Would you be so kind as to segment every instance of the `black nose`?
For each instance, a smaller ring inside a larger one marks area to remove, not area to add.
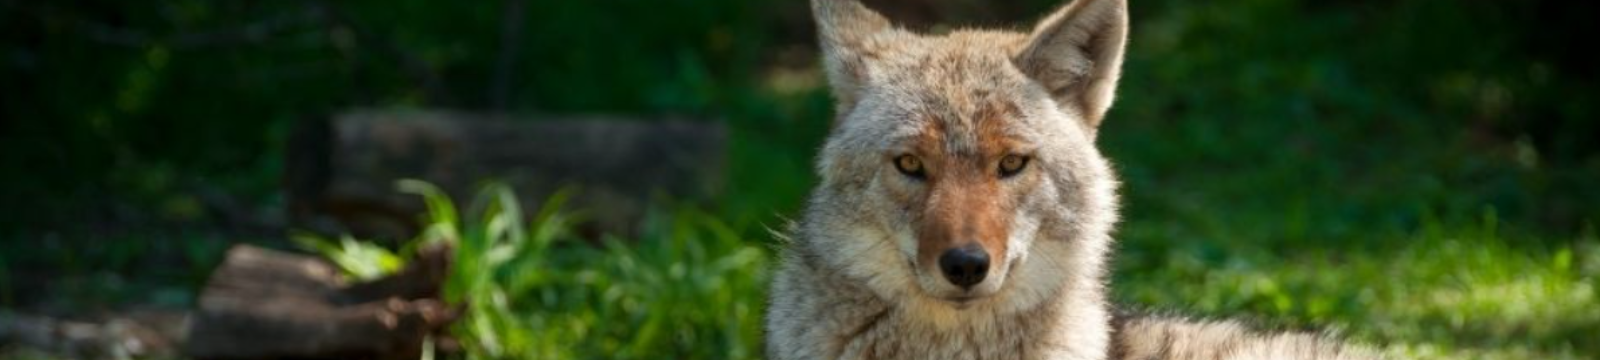
[[[989,265],[989,256],[978,244],[969,244],[969,245],[949,250],[940,256],[939,265],[946,278],[953,284],[969,290],[974,285],[984,281]]]

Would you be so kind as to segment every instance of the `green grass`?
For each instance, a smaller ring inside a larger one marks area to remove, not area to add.
[[[1585,339],[1600,329],[1600,242],[1591,236],[1569,240],[1558,246],[1541,245],[1537,239],[1499,234],[1492,216],[1481,223],[1446,229],[1435,223],[1415,233],[1376,236],[1380,245],[1368,248],[1306,249],[1284,252],[1263,251],[1261,247],[1136,243],[1124,244],[1113,285],[1123,302],[1211,317],[1245,317],[1264,326],[1336,330],[1359,342],[1379,347],[1404,359],[1590,359],[1600,352],[1600,345]]]
[[[457,251],[454,271],[445,285],[445,300],[465,306],[467,315],[451,329],[465,347],[468,359],[560,359],[757,358],[761,354],[760,321],[768,257],[758,241],[746,240],[716,217],[687,206],[650,213],[635,239],[605,238],[596,243],[574,239],[568,231],[574,217],[560,211],[568,193],[557,193],[541,206],[525,225],[522,210],[507,187],[490,184],[467,213],[460,213],[452,201],[427,183],[405,181],[401,189],[425,197],[430,225],[408,248],[436,242],[451,243]],[[371,269],[355,259],[376,252],[361,244],[333,246],[322,240],[308,240],[315,248],[355,276]],[[393,255],[368,257],[371,261],[390,259]]]

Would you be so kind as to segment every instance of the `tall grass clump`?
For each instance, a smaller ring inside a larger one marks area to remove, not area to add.
[[[401,191],[421,196],[428,208],[423,232],[395,253],[372,250],[379,246],[346,238],[339,245],[329,241],[301,240],[311,249],[326,255],[358,277],[391,268],[388,262],[424,245],[447,243],[455,248],[455,264],[443,290],[444,300],[467,310],[449,332],[460,341],[466,359],[569,359],[592,358],[623,359],[696,358],[750,359],[760,357],[760,315],[766,277],[766,255],[761,247],[710,214],[682,205],[663,211],[651,211],[633,239],[605,236],[598,240],[577,238],[571,230],[580,217],[560,210],[573,192],[557,191],[527,217],[510,188],[502,184],[486,185],[465,213],[442,191],[426,182],[406,180],[397,185]],[[370,264],[384,264],[378,271]]]

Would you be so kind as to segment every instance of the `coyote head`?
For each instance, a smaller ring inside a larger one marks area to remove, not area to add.
[[[1111,104],[1123,53],[1127,20],[1124,0],[1078,0],[1044,19],[1028,33],[960,30],[937,36],[916,34],[897,27],[854,0],[813,0],[827,76],[837,101],[836,122],[817,164],[822,179],[800,227],[816,259],[885,299],[950,311],[984,308],[1000,311],[1027,308],[1060,292],[1097,286],[1115,212],[1115,181],[1108,165],[1093,145],[1097,127]]]

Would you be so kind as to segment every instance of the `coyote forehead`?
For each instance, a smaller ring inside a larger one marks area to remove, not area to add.
[[[861,38],[862,56],[835,65],[854,78],[847,91],[840,90],[838,122],[841,132],[882,132],[896,140],[936,131],[944,136],[952,152],[972,152],[978,147],[979,126],[986,126],[1016,140],[1035,142],[1042,140],[1041,129],[1062,126],[1075,126],[1083,122],[1060,118],[1081,116],[1075,113],[1061,113],[1047,90],[1018,69],[1013,59],[1028,42],[1024,34],[997,31],[961,30],[942,36],[924,36],[896,29]]]
[[[1039,80],[1023,72],[1016,59],[1030,42],[1026,34],[1000,31],[960,30],[942,36],[926,36],[894,28],[856,39],[856,48],[847,54],[832,54],[827,63],[838,101],[835,128],[820,159],[821,171],[825,181],[843,172],[830,169],[837,158],[899,151],[916,148],[961,156],[987,155],[1001,147],[1029,153],[1041,147],[1079,147],[1093,152],[1094,127],[1099,115],[1089,116],[1074,104],[1062,103]],[[837,155],[827,152],[827,148],[839,148]]]

